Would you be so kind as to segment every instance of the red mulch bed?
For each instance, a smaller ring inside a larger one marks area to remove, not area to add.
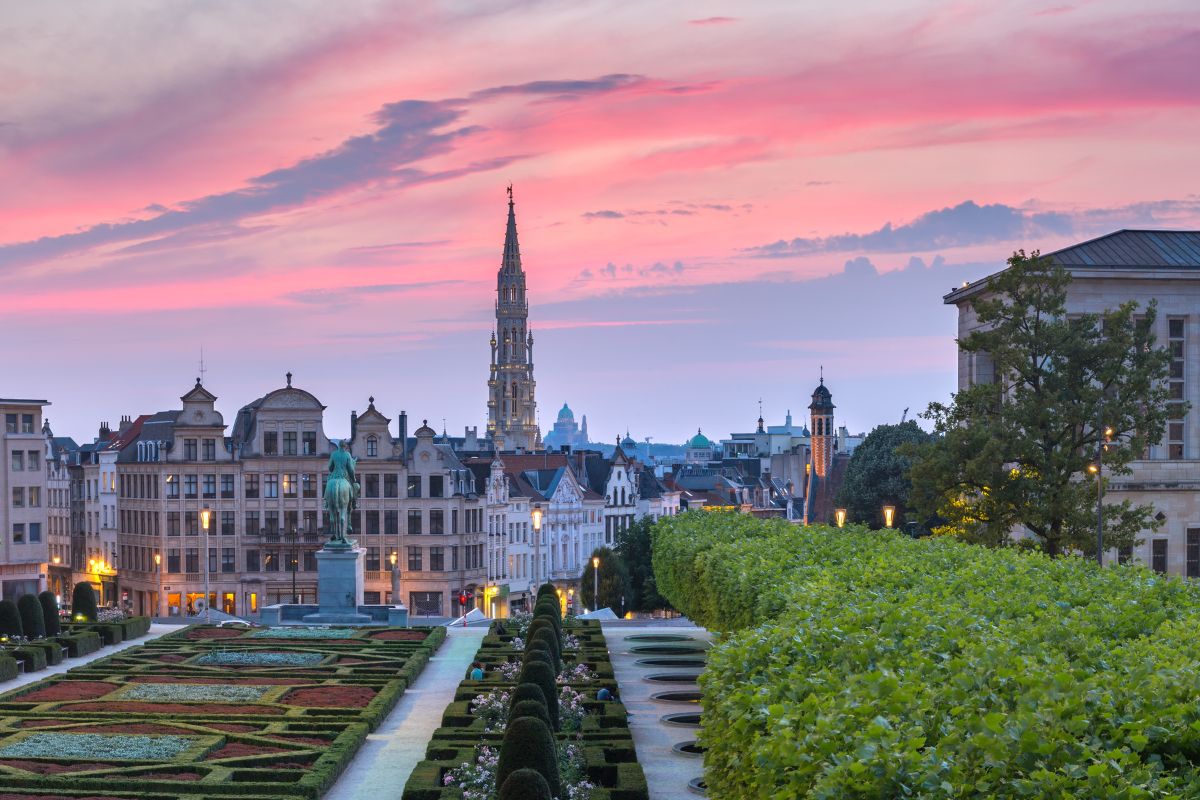
[[[204,704],[167,703],[126,701],[79,703],[60,710],[74,712],[122,713],[141,714],[223,715],[282,715],[286,711],[276,707],[260,705]]]
[[[148,675],[150,676],[135,676],[130,681],[136,683],[158,683],[171,684],[176,683],[222,685],[303,685],[312,683],[311,680],[291,678],[257,677],[246,679],[226,678],[161,676]]]
[[[153,723],[145,723],[132,722],[115,724],[81,726],[69,729],[71,732],[86,733],[146,734],[157,735],[195,735],[193,731],[172,726]]]
[[[191,640],[216,639],[223,639],[236,638],[245,634],[246,630],[242,629],[228,628],[199,628],[188,633],[187,638]]]
[[[428,636],[427,632],[421,631],[391,630],[386,630],[371,635],[370,638],[378,640],[389,641],[422,641]]]
[[[112,683],[93,681],[61,681],[32,691],[14,699],[17,702],[48,702],[55,701],[88,700],[98,698],[117,690],[120,686]]]
[[[18,727],[25,728],[38,728],[65,724],[63,720],[39,719],[22,720]]]
[[[47,775],[69,772],[83,772],[104,769],[115,768],[115,765],[91,762],[85,763],[73,763],[65,764],[14,759],[0,759],[0,765],[12,767],[33,773]]]
[[[282,748],[263,745],[237,742],[231,742],[206,756],[206,760],[288,752],[287,748]]]
[[[197,781],[201,780],[204,776],[198,773],[188,772],[180,772],[176,773],[166,772],[161,772],[157,773],[141,773],[137,775],[137,779],[153,779],[186,782]]]
[[[367,660],[365,659],[350,657],[343,657],[338,660],[336,664],[354,664],[367,663]]]
[[[260,730],[259,726],[235,723],[221,723],[206,723],[206,727],[208,727],[226,732],[241,733],[256,732]]]
[[[272,764],[261,765],[261,768],[269,768],[279,770],[304,770],[309,769],[312,765],[312,760],[302,760],[304,761],[281,762],[272,763]]]
[[[269,737],[270,738],[278,741],[295,744],[300,744],[316,746],[327,746],[331,740],[327,738],[305,736],[283,735],[274,735]]]
[[[185,661],[187,657],[179,654],[166,654],[159,656],[158,660],[169,663],[179,663]]]
[[[361,686],[322,686],[294,690],[285,695],[281,702],[291,705],[306,707],[322,707],[359,708],[367,706],[377,693],[373,688]]]
[[[134,800],[134,798],[110,796],[97,796],[93,795],[81,796],[77,796],[34,794],[1,793],[0,800]]]

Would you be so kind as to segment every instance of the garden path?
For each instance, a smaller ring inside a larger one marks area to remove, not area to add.
[[[150,640],[179,629],[180,625],[152,623],[148,635],[116,645],[102,647],[94,653],[82,657],[64,659],[62,663],[35,672],[20,674],[14,679],[0,684],[0,692],[7,692],[55,675],[64,673],[74,668],[100,658],[107,657],[127,648],[139,646]]]
[[[416,764],[423,759],[432,734],[441,724],[443,714],[479,648],[488,627],[450,627],[445,642],[377,730],[370,734],[349,765],[323,800],[360,800],[364,798],[398,797]]]
[[[650,694],[675,689],[695,689],[694,685],[651,684],[642,679],[648,674],[685,671],[680,669],[647,667],[634,662],[650,656],[629,653],[630,646],[650,642],[626,641],[627,636],[650,634],[675,634],[693,637],[698,640],[709,641],[711,637],[703,628],[678,624],[656,624],[634,627],[626,624],[602,624],[619,687],[620,699],[629,713],[629,723],[639,762],[642,766],[647,780],[650,800],[684,800],[697,797],[687,787],[688,781],[703,774],[703,764],[701,758],[684,756],[672,750],[674,744],[696,738],[696,730],[665,725],[659,719],[665,714],[700,710],[698,705],[659,702],[651,699]]]

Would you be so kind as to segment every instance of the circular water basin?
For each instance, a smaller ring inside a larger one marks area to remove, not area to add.
[[[688,789],[693,793],[702,796],[706,796],[706,783],[703,777],[692,778],[688,783]]]
[[[673,751],[681,755],[689,757],[702,757],[706,749],[698,744],[696,740],[689,740],[678,743],[673,746]]]
[[[672,726],[696,728],[701,727],[701,713],[697,711],[690,711],[686,712],[678,712],[664,715],[659,719],[662,723]]]
[[[630,647],[629,652],[633,654],[650,655],[679,655],[695,653],[703,653],[710,648],[706,643],[696,642],[688,643],[666,643],[637,645]]]
[[[635,664],[640,666],[653,667],[694,668],[704,668],[705,662],[703,658],[694,657],[660,657],[658,658],[648,658],[635,660]]]
[[[695,704],[700,702],[701,694],[700,690],[677,690],[675,691],[666,691],[652,694],[650,699],[662,702]]]
[[[644,681],[655,683],[665,683],[694,684],[699,676],[700,672],[677,672],[675,673],[654,673],[644,676]]]
[[[694,637],[681,634],[634,634],[624,638],[629,641],[650,642],[675,642],[694,641]]]

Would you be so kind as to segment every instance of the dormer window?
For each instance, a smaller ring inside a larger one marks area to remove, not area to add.
[[[378,438],[373,435],[367,438],[366,445],[366,455],[370,457],[376,457],[378,454]]]

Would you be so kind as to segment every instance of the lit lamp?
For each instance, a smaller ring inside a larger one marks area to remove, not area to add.
[[[200,512],[200,519],[204,534],[204,551],[202,554],[202,559],[204,566],[204,583],[205,595],[204,599],[205,609],[205,618],[207,624],[211,621],[210,608],[209,571],[208,569],[209,555],[209,542],[208,537],[212,516],[212,512],[206,505]]]
[[[540,534],[543,517],[543,512],[540,504],[534,504],[531,510],[531,517],[534,534],[534,555],[533,584],[539,584],[542,579],[540,572]],[[533,592],[531,589],[530,598],[530,603],[532,608],[533,596]]]
[[[843,508],[837,508],[835,511],[835,517],[837,528],[844,528],[847,515],[847,509]]]
[[[593,556],[592,561],[594,582],[593,603],[593,611],[598,610],[598,573],[600,561],[599,556]]]
[[[56,555],[52,557],[53,564],[57,565],[61,563],[61,559],[60,556]]]
[[[883,507],[882,511],[886,528],[891,529],[893,525],[895,513],[895,506],[888,505]]]
[[[159,600],[156,606],[155,613],[161,613],[162,593],[161,560],[161,554],[158,552],[154,552],[153,559],[156,566],[156,571],[158,578],[158,594]]]

